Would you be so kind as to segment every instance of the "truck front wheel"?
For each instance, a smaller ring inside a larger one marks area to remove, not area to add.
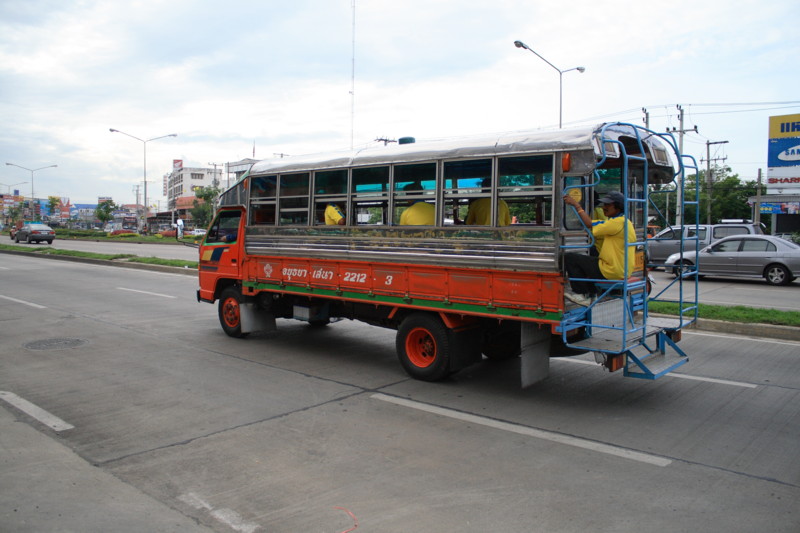
[[[396,340],[396,349],[401,364],[407,373],[413,378],[425,381],[439,381],[450,374],[450,344],[446,328],[439,318],[433,315],[422,313],[416,313],[410,315],[403,320],[398,330]]]
[[[242,300],[241,291],[234,287],[229,287],[224,289],[220,297],[218,311],[220,323],[224,332],[229,336],[239,338],[246,337],[248,333],[242,333],[241,326],[240,304]]]

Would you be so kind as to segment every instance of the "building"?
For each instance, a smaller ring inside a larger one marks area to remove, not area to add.
[[[153,231],[159,231],[172,226],[179,216],[186,222],[188,227],[191,227],[191,210],[194,206],[195,190],[204,187],[216,187],[222,190],[226,189],[236,182],[241,176],[245,174],[256,160],[252,159],[244,159],[236,162],[230,162],[211,168],[185,167],[182,160],[173,160],[173,171],[164,176],[163,193],[167,200],[167,209],[159,212],[148,218],[148,227]]]
[[[222,181],[223,172],[222,168],[207,168],[183,167],[183,160],[174,160],[172,172],[164,176],[164,195],[167,199],[167,204],[168,210],[173,211],[178,209],[179,199],[184,198],[195,198],[195,189],[205,187],[219,187]]]
[[[754,206],[755,211],[770,228],[772,234],[784,234],[800,232],[800,114],[769,117],[768,169],[766,183],[766,194],[759,197],[749,197],[748,202]]]

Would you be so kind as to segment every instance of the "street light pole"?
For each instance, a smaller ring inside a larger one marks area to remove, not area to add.
[[[148,142],[168,137],[177,137],[176,133],[161,136],[145,140],[119,130],[111,128],[108,130],[113,133],[120,133],[137,140],[143,143],[143,167],[144,189],[144,210],[143,214],[142,227],[146,229],[146,224],[148,208],[147,201],[147,188],[146,165],[146,147]]]
[[[49,168],[54,168],[58,165],[50,165],[34,169],[30,169],[10,162],[6,162],[6,165],[13,166],[29,171],[31,174],[31,181],[30,179],[31,187],[31,221],[35,220],[35,209],[33,205],[35,201],[34,190],[34,172],[44,169]]]
[[[574,67],[569,69],[563,70],[560,69],[554,65],[527,45],[521,41],[518,40],[513,43],[518,48],[525,49],[531,52],[541,59],[554,69],[559,73],[559,129],[562,129],[562,111],[563,89],[563,74],[567,72],[576,70],[581,73],[585,72],[585,67]]]
[[[18,182],[18,183],[7,185],[9,184],[0,183],[0,185],[8,187],[7,188],[7,193],[5,194],[10,194],[11,187],[18,185],[24,184],[29,182]]]

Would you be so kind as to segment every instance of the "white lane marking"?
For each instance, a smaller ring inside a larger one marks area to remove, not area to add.
[[[6,267],[4,267],[0,266],[0,270],[10,270],[10,268]]]
[[[689,375],[678,373],[670,373],[666,376],[683,379],[701,381],[713,383],[737,386],[747,388],[758,388],[759,384],[746,383],[720,379]]]
[[[694,331],[690,331],[682,330],[692,336],[706,336],[710,337],[731,339],[732,338],[739,338],[754,342],[759,342],[792,346],[798,346],[800,342],[796,341],[786,340],[772,339],[765,337],[757,337],[755,338],[744,335],[714,333]]]
[[[6,296],[0,295],[0,299],[3,299],[17,303],[25,305],[38,309],[46,309],[46,307],[38,304],[35,304],[31,302],[21,300]]]
[[[177,297],[175,296],[158,293],[127,288],[121,287],[117,287],[118,290],[120,290],[138,293],[167,298],[176,299]]]
[[[661,467],[665,467],[671,464],[672,460],[657,456],[630,450],[615,446],[543,430],[528,427],[452,410],[397,397],[377,393],[370,396],[375,399],[418,410],[467,422],[540,439],[619,457]]]
[[[0,391],[0,398],[9,404],[24,412],[57,432],[69,430],[75,427],[61,419],[13,393],[4,391]]]
[[[760,385],[750,383],[733,381],[699,376],[695,376],[672,372],[662,377],[670,377],[707,382],[712,383],[736,386],[747,388],[758,388]],[[558,358],[559,361],[588,365],[598,365],[596,362],[582,359]]]
[[[193,492],[189,492],[178,497],[179,500],[196,509],[207,511],[213,517],[235,531],[239,531],[245,533],[252,533],[259,529],[261,525],[250,522],[247,522],[236,512],[228,508],[215,509],[199,495]]]

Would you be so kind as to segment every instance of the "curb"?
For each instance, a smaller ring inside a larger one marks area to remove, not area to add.
[[[727,333],[752,337],[759,337],[793,341],[800,341],[800,328],[795,327],[757,323],[741,323],[699,318],[696,324],[689,327],[690,330],[721,333]]]
[[[0,250],[0,253],[29,257],[36,257],[62,261],[111,266],[123,268],[155,271],[193,276],[197,276],[197,269],[191,268],[184,268],[161,265],[127,262],[122,260],[118,261],[68,256],[44,254],[39,254],[32,252],[23,252],[7,250]]]

